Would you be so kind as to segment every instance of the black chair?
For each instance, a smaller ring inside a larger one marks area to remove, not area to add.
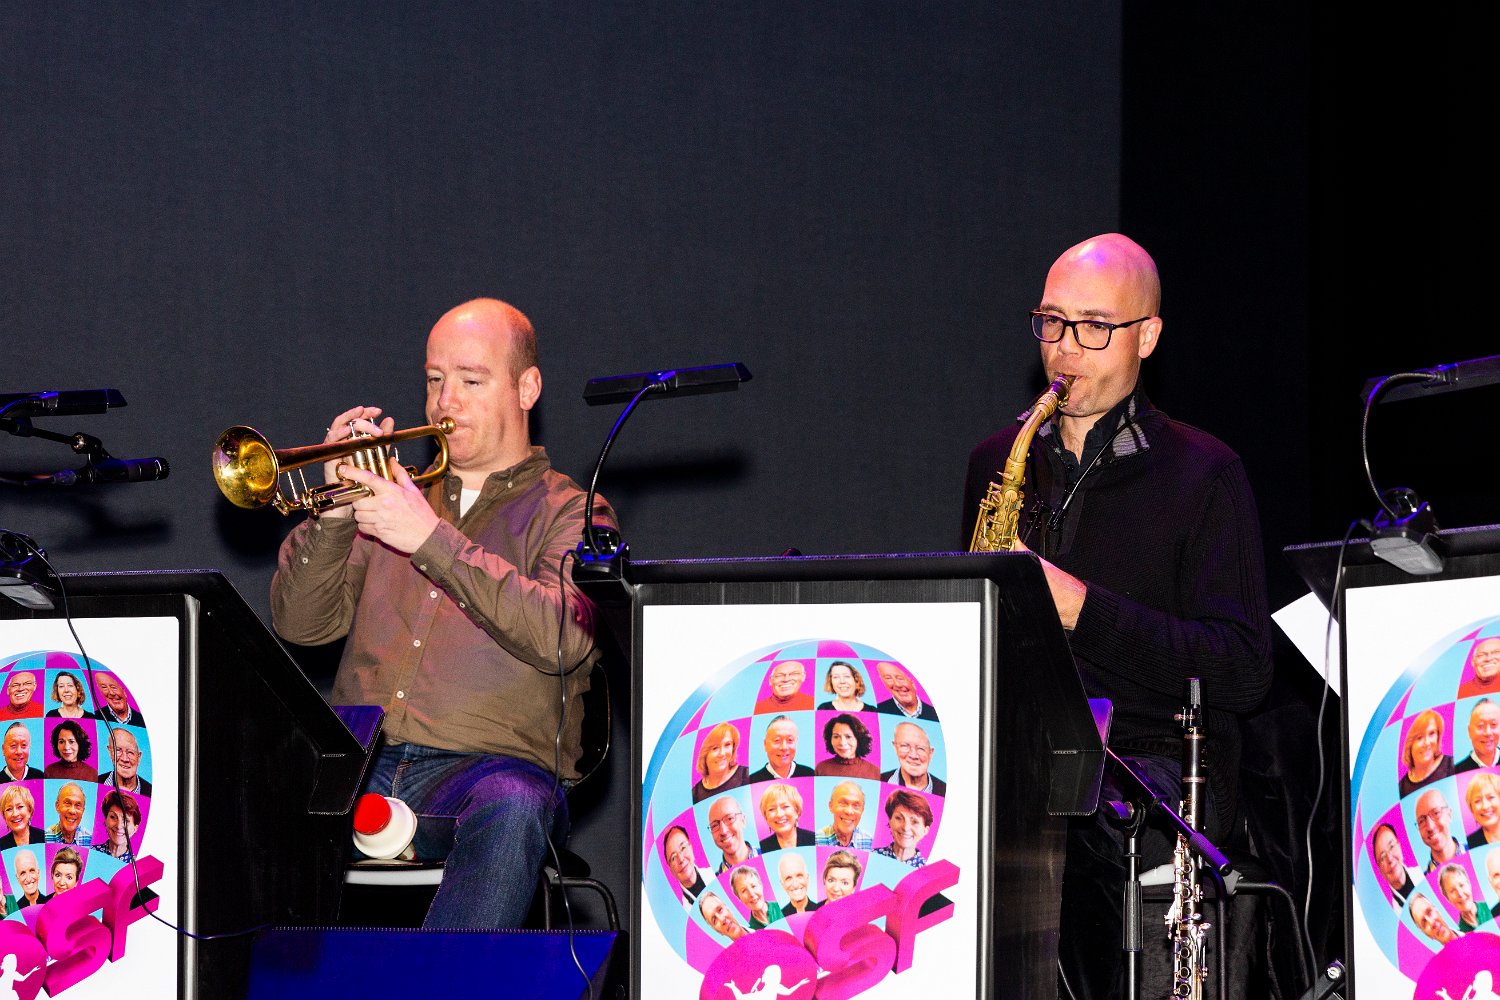
[[[445,868],[445,860],[391,860],[361,859],[351,861],[345,871],[345,889],[339,922],[346,926],[380,926],[419,927],[441,883]],[[586,861],[563,845],[554,845],[555,855],[545,861],[539,877],[537,895],[528,925],[539,923],[544,930],[553,930],[558,899],[562,899],[564,912],[568,912],[565,894],[569,889],[585,889],[598,894],[605,909],[609,930],[620,930],[615,900],[608,886],[592,877]],[[582,777],[567,790],[570,803],[576,790],[600,769],[609,751],[613,727],[608,675],[603,659],[591,669],[591,688],[580,700],[583,709],[582,754],[577,767]],[[452,823],[452,817],[418,816],[419,827],[427,829]]]
[[[605,909],[608,928],[618,932],[620,925],[613,892],[602,882],[592,877],[590,867],[584,859],[563,845],[555,845],[555,856],[543,865],[539,890],[542,929],[555,929],[555,905],[561,899],[566,922],[571,923],[572,917],[566,894],[571,889],[585,889],[598,895]],[[599,771],[607,756],[612,740],[613,720],[608,673],[602,658],[592,671],[590,688],[581,699],[583,710],[582,755],[577,766],[581,776],[568,790],[570,805],[574,800],[574,793]]]

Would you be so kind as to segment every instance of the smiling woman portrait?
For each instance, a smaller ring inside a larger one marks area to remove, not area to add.
[[[50,779],[62,779],[96,781],[98,771],[92,760],[92,742],[81,724],[71,719],[65,719],[53,729],[50,741],[54,759],[45,767],[44,776]]]
[[[1470,780],[1465,792],[1465,800],[1468,810],[1476,828],[1467,838],[1467,847],[1473,849],[1500,841],[1500,777],[1491,772],[1485,771],[1476,775]]]
[[[829,719],[824,726],[824,743],[830,757],[820,762],[815,769],[816,776],[879,780],[880,774],[878,767],[866,758],[874,748],[874,741],[867,727],[853,715],[842,713]]]
[[[1441,752],[1445,721],[1439,713],[1429,709],[1418,714],[1410,726],[1405,741],[1403,757],[1408,772],[1400,777],[1399,787],[1402,798],[1433,781],[1452,776],[1455,772],[1452,757]]]
[[[743,786],[748,783],[748,767],[738,763],[737,759],[740,737],[738,729],[730,723],[724,722],[713,727],[702,742],[697,761],[697,769],[700,779],[692,788],[692,799],[695,804],[718,792]]]
[[[860,712],[869,711],[870,707],[863,699],[866,689],[865,681],[859,670],[847,661],[840,660],[832,663],[829,668],[824,681],[823,690],[835,696],[831,700],[818,706],[819,710],[831,710],[845,712]]]
[[[803,797],[795,786],[785,783],[773,783],[765,787],[759,802],[759,809],[770,833],[759,844],[762,853],[801,846],[812,846],[816,843],[813,831],[800,828],[799,823],[804,807]]]

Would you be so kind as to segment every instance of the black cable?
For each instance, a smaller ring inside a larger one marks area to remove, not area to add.
[[[1323,729],[1332,675],[1329,650],[1333,627],[1336,621],[1335,613],[1343,587],[1342,569],[1346,552],[1355,528],[1362,526],[1369,527],[1368,521],[1356,520],[1350,523],[1341,541],[1336,562],[1333,587],[1328,604],[1328,614],[1325,625],[1323,660],[1323,675],[1324,683],[1315,720],[1317,780],[1305,832],[1305,842],[1308,865],[1308,876],[1303,909],[1302,932],[1307,956],[1314,956],[1310,933],[1312,889],[1315,865],[1312,842],[1312,833],[1326,777]],[[1340,681],[1342,685],[1342,659],[1340,665]],[[1379,390],[1370,393],[1373,399]]]
[[[1379,505],[1394,522],[1400,520],[1401,516],[1391,508],[1376,486],[1372,475],[1368,446],[1368,424],[1372,408],[1390,384],[1405,381],[1421,381],[1426,382],[1443,381],[1442,376],[1428,372],[1401,372],[1384,377],[1373,387],[1366,399],[1362,417],[1360,437],[1361,455],[1368,483]]]
[[[140,906],[145,914],[175,932],[191,939],[205,941],[236,937],[257,933],[276,925],[274,921],[245,929],[211,934],[194,933],[172,923],[146,907],[135,851],[131,851],[130,864],[135,891],[131,901],[131,909]],[[10,532],[10,538],[23,544],[46,568],[57,583],[64,620],[83,660],[85,674],[90,689],[96,691],[93,664],[75,628],[69,605],[66,588],[61,577],[40,549],[23,536]],[[112,723],[104,711],[100,711],[99,717],[106,727],[108,735],[105,743],[113,748],[113,735],[116,724]],[[110,785],[115,792],[124,792],[119,787],[118,768],[112,768]]]

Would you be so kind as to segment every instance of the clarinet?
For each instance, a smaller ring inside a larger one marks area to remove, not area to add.
[[[1173,954],[1172,1000],[1202,1000],[1204,983],[1207,977],[1206,954],[1206,934],[1211,925],[1202,920],[1198,862],[1185,836],[1179,834],[1174,852],[1174,886],[1173,901],[1164,917]],[[1187,678],[1185,707],[1175,718],[1183,724],[1181,817],[1194,831],[1202,829],[1206,780],[1202,754],[1203,734],[1200,678]]]

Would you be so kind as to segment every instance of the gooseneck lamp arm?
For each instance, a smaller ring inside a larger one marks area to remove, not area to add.
[[[598,483],[602,468],[612,445],[624,424],[639,402],[652,391],[665,391],[668,385],[661,377],[649,381],[635,393],[617,418],[604,442],[594,469],[586,496],[583,538],[579,545],[580,556],[611,556],[619,550],[622,544],[618,533],[611,529],[603,529],[604,537],[601,545],[600,532],[594,527],[594,509]]]

